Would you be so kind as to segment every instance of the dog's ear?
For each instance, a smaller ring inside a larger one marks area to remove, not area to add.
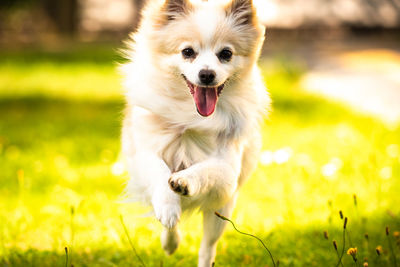
[[[170,21],[174,20],[180,16],[188,14],[192,8],[192,7],[188,0],[166,0],[162,8],[166,21]]]
[[[252,0],[233,0],[225,7],[225,11],[227,15],[228,16],[232,16],[234,19],[237,25],[244,25],[242,26],[254,24],[253,23],[255,18],[255,9]]]

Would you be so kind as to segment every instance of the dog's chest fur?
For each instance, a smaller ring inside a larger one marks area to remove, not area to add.
[[[224,147],[235,140],[235,134],[240,127],[238,122],[230,117],[224,120],[222,125],[226,125],[226,129],[222,130],[216,125],[221,124],[219,119],[206,124],[207,128],[203,123],[198,127],[190,127],[174,122],[170,122],[171,120],[144,109],[128,105],[124,122],[123,133],[123,149],[126,154],[133,157],[137,151],[146,150],[152,151],[164,161],[172,172],[176,172],[187,168],[194,164],[208,159],[223,151]]]
[[[170,132],[171,137],[167,145],[162,148],[160,152],[163,159],[170,168],[172,172],[176,172],[185,169],[190,166],[197,162],[202,161],[206,159],[217,150],[217,138],[213,134],[203,131],[198,131],[189,129],[180,134],[175,131]]]
[[[176,172],[187,168],[194,164],[208,159],[213,156],[217,155],[227,144],[233,140],[232,136],[228,136],[227,131],[231,133],[236,131],[241,127],[237,127],[238,123],[233,119],[225,119],[230,123],[223,123],[228,126],[223,131],[215,125],[220,121],[217,120],[207,124],[209,127],[189,127],[173,122],[169,122],[170,120],[143,109],[130,107],[127,110],[126,118],[124,122],[124,142],[129,154],[136,151],[145,144],[146,148],[156,153],[167,165],[172,172]]]

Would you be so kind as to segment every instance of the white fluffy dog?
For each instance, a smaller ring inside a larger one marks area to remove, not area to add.
[[[150,0],[143,12],[142,20],[138,30],[128,42],[127,55],[130,61],[122,66],[127,105],[122,134],[123,151],[126,157],[131,178],[127,187],[127,194],[131,197],[144,201],[152,205],[156,217],[165,228],[161,238],[163,248],[169,254],[174,253],[179,243],[180,237],[177,225],[183,211],[198,209],[203,213],[203,224],[204,234],[199,253],[198,266],[211,266],[215,258],[217,241],[223,232],[225,222],[214,215],[215,210],[226,216],[231,216],[239,188],[250,175],[256,165],[260,146],[260,123],[270,101],[256,63],[264,38],[264,27],[259,23],[252,0],[234,0],[227,3],[216,0],[192,2],[185,0]]]

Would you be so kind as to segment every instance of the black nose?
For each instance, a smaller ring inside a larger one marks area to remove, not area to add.
[[[199,73],[199,78],[201,82],[202,83],[206,85],[207,85],[211,84],[214,80],[216,75],[215,71],[206,69],[202,69]]]

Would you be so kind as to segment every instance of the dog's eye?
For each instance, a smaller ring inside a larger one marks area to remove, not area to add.
[[[232,57],[232,51],[226,48],[222,50],[221,50],[218,55],[217,55],[220,60],[223,61],[230,61],[230,60]]]
[[[184,58],[194,58],[195,56],[195,51],[193,49],[189,47],[190,48],[186,48],[181,51],[182,54]]]

